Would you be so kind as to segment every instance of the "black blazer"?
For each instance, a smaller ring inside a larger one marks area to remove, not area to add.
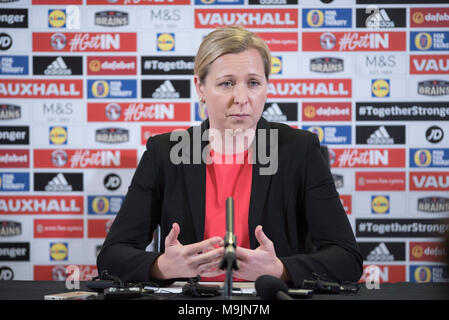
[[[251,192],[248,222],[251,248],[255,249],[258,245],[254,232],[257,225],[261,224],[266,235],[273,241],[276,253],[290,273],[293,287],[301,287],[303,279],[311,279],[314,272],[332,281],[358,281],[362,273],[362,260],[350,225],[338,195],[328,165],[319,150],[319,141],[315,135],[307,131],[295,129],[287,125],[267,121],[261,117],[256,129],[276,129],[278,133],[278,167],[275,175],[260,175],[264,162],[258,157],[253,165]],[[206,166],[204,162],[193,164],[193,126],[187,130],[190,141],[190,164],[173,164],[170,160],[170,150],[178,141],[170,141],[170,134],[161,134],[148,139],[147,146],[134,175],[121,208],[107,236],[97,260],[98,271],[108,270],[109,274],[116,275],[124,281],[154,281],[149,276],[150,267],[161,253],[145,251],[157,226],[161,226],[161,252],[164,252],[164,239],[170,231],[172,223],[177,222],[181,230],[178,239],[182,244],[189,244],[204,240]],[[210,126],[207,120],[200,127],[202,133]],[[264,136],[257,134],[254,143],[259,143]],[[267,133],[266,140],[269,147],[273,147]],[[207,147],[208,141],[202,141],[202,148]]]

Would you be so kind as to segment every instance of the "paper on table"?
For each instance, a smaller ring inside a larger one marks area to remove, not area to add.
[[[147,286],[143,289],[153,289],[157,293],[182,293],[182,289],[186,282],[174,282],[173,284],[167,287],[163,287],[159,288],[160,287]],[[255,294],[254,282],[233,282],[233,291],[238,292],[242,294],[251,294],[249,295]],[[205,285],[219,285],[221,289],[223,285],[222,282],[200,282],[200,284]]]

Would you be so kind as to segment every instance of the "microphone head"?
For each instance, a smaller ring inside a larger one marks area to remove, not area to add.
[[[288,295],[288,288],[286,284],[280,279],[270,275],[262,275],[257,278],[255,282],[255,288],[258,296],[265,300],[278,300],[277,294],[279,291],[283,292]]]

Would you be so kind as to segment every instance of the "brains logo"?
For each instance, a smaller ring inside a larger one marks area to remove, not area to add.
[[[58,126],[56,127],[50,127],[50,131],[49,135],[50,139],[50,144],[59,144],[57,145],[63,144],[67,144],[68,136],[67,129],[66,127]]]
[[[428,50],[432,45],[432,37],[430,34],[423,32],[419,33],[415,36],[415,46],[420,50]]]
[[[68,259],[68,244],[66,243],[50,243],[50,260],[55,261],[64,261]]]
[[[432,158],[431,154],[429,150],[421,149],[420,149],[416,151],[414,155],[414,161],[417,166],[422,167],[427,167],[431,164]]]
[[[322,128],[321,127],[313,126],[309,128],[308,127],[308,131],[312,132],[312,133],[316,134],[319,139],[319,140],[321,144],[324,138],[324,132]]]
[[[308,12],[307,17],[307,24],[311,27],[320,27],[323,25],[324,21],[324,15],[322,11],[320,10],[312,10]]]
[[[99,81],[95,81],[92,85],[91,91],[93,95],[94,96],[98,98],[104,98],[108,96],[109,92],[109,85],[106,81],[102,80],[97,80]]]
[[[157,36],[157,50],[160,51],[174,51],[175,45],[175,35],[172,33],[158,33]]]
[[[417,267],[414,273],[414,277],[416,282],[421,283],[427,283],[431,281],[432,275],[431,271],[428,267],[420,266],[422,267]]]
[[[282,57],[271,56],[271,74],[282,74]]]
[[[109,204],[109,200],[105,197],[98,196],[100,197],[95,197],[92,202],[92,207],[93,211],[97,214],[106,214],[109,210],[110,205]]]
[[[389,196],[385,196],[381,195],[379,196],[372,196],[371,206],[373,215],[378,213],[381,214],[388,214],[390,209]]]
[[[390,96],[390,81],[387,79],[379,79],[375,80],[372,80],[372,97],[379,97],[381,98]]]

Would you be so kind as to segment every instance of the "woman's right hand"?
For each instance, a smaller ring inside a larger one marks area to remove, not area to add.
[[[177,223],[173,223],[172,228],[170,232],[165,239],[165,252],[157,258],[150,271],[152,277],[162,280],[162,279],[185,278],[195,277],[198,275],[206,277],[213,277],[223,274],[224,270],[219,269],[220,262],[224,253],[224,240],[219,237],[214,237],[189,245],[182,245],[177,238],[180,232],[180,228]]]

